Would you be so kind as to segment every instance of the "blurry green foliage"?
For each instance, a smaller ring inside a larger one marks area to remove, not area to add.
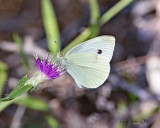
[[[140,112],[133,117],[133,120],[142,121],[145,119],[147,119],[153,115],[155,113],[157,113],[155,112],[159,109],[160,105],[158,105],[155,107],[149,108],[148,111],[144,111],[146,110]],[[146,107],[145,105],[144,107]]]
[[[91,12],[90,23],[89,27],[88,27],[78,36],[69,44],[63,49],[61,53],[63,54],[61,55],[65,55],[66,52],[74,46],[87,40],[91,38],[96,37],[99,33],[100,27],[101,27],[110,20],[118,13],[124,8],[128,5],[133,1],[135,0],[120,0],[117,4],[107,11],[100,17],[99,18],[99,13],[98,4],[96,0],[90,0]]]
[[[18,45],[20,54],[23,62],[23,64],[25,68],[27,73],[28,73],[29,69],[29,64],[27,56],[25,53],[23,48],[23,44],[22,40],[18,34],[13,34],[13,38],[14,42]]]
[[[135,0],[120,0],[119,2],[106,12],[101,16],[100,20],[100,24],[101,26],[108,22],[110,20],[116,15],[123,9],[127,6],[132,2]]]
[[[47,112],[49,109],[47,105],[43,100],[36,98],[32,96],[28,96],[26,97],[22,99],[22,98],[16,101],[15,103],[17,104],[26,106],[28,108],[36,110],[43,111]]]
[[[18,97],[14,99],[13,100],[4,102],[0,102],[0,112],[1,112],[10,105],[14,103],[18,100],[22,98],[20,97]]]
[[[129,72],[124,72],[122,75],[125,80],[129,83],[132,84],[136,84],[136,82],[135,78],[128,73]]]
[[[128,95],[130,100],[129,100],[131,104],[133,104],[139,101],[139,99],[134,93],[128,92]]]
[[[56,55],[58,51],[58,49],[59,47],[59,49],[61,48],[60,37],[59,29],[56,16],[50,0],[41,0],[41,6],[42,16],[44,27],[46,33],[48,45],[49,51],[52,52]],[[50,41],[50,36],[53,36],[53,38],[56,42],[57,43]],[[57,45],[58,47],[57,49]]]
[[[19,96],[21,97],[17,97],[12,100],[4,102],[0,102],[0,112],[4,110],[6,108],[11,104],[17,104],[26,106],[28,108],[35,110],[47,112],[49,109],[47,105],[43,100],[36,98],[32,96]]]
[[[126,127],[124,123],[121,122],[121,119],[116,125],[115,123],[115,128],[125,128]]]
[[[119,114],[123,115],[126,111],[127,110],[127,106],[126,102],[121,100],[121,101],[118,102],[117,106],[117,110],[119,113]]]
[[[99,23],[100,17],[100,13],[97,0],[90,0],[90,11],[91,9],[90,20],[89,27],[91,31],[91,33],[89,37],[90,38],[96,37],[99,33],[100,29]]]
[[[5,64],[1,61],[0,62],[0,98],[2,95],[3,90],[7,77],[8,73],[7,75],[7,65]]]
[[[51,128],[60,128],[60,124],[59,123],[53,116],[49,115],[45,117],[47,118],[46,119],[48,123],[48,124],[50,127]]]

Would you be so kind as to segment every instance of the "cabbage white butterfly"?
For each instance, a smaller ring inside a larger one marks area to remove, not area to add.
[[[110,70],[110,63],[115,45],[115,38],[112,36],[100,36],[95,38],[94,38],[84,42],[72,48],[65,54],[64,58],[62,58],[61,63],[65,66],[66,70],[74,79],[77,85],[81,88],[82,86],[88,88],[96,88],[103,84],[108,77]],[[61,58],[60,56],[59,60]]]

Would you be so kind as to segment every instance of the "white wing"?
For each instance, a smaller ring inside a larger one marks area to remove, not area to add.
[[[108,61],[105,57],[91,54],[81,53],[79,54],[75,54],[69,55],[66,59],[66,68],[69,74],[72,76],[79,87],[83,86],[89,88],[96,88],[103,84],[107,78],[109,74],[110,70],[110,66]]]
[[[113,52],[115,45],[115,38],[112,36],[101,36],[94,38],[84,42],[76,46],[71,49],[66,53],[65,58],[70,55],[73,54],[83,53],[92,54],[97,54],[104,57],[110,62],[111,58],[112,58]]]

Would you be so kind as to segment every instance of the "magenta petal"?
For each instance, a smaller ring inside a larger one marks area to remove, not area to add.
[[[41,62],[41,60],[40,59],[36,59],[36,62],[38,67],[40,71],[46,75],[46,77],[50,79],[54,79],[60,76],[60,71],[56,71],[59,70],[54,66],[56,65],[51,64],[50,61],[49,61],[45,59],[45,60]]]
[[[41,63],[39,59],[37,59],[36,62],[39,69],[40,70],[42,71],[41,67]]]

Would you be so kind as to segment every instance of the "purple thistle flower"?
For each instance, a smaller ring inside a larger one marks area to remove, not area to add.
[[[50,58],[48,54],[48,57],[45,59],[40,59],[36,56],[35,55],[37,65],[40,71],[45,75],[47,79],[53,79],[58,78],[61,74],[65,72],[64,69],[65,71],[64,65],[63,67],[60,60],[55,60],[52,64],[53,58],[50,54],[51,57]],[[49,58],[51,59],[48,59]]]
[[[57,58],[59,59],[55,60],[52,58],[54,57],[48,54],[48,57],[44,59],[40,59],[37,57],[38,56],[34,54],[36,61],[38,67],[40,71],[35,72],[33,76],[28,80],[26,81],[25,85],[31,84],[35,88],[43,82],[48,79],[53,79],[57,78],[61,75],[66,72],[65,66],[62,64],[63,60],[64,59],[60,56],[57,56]]]

